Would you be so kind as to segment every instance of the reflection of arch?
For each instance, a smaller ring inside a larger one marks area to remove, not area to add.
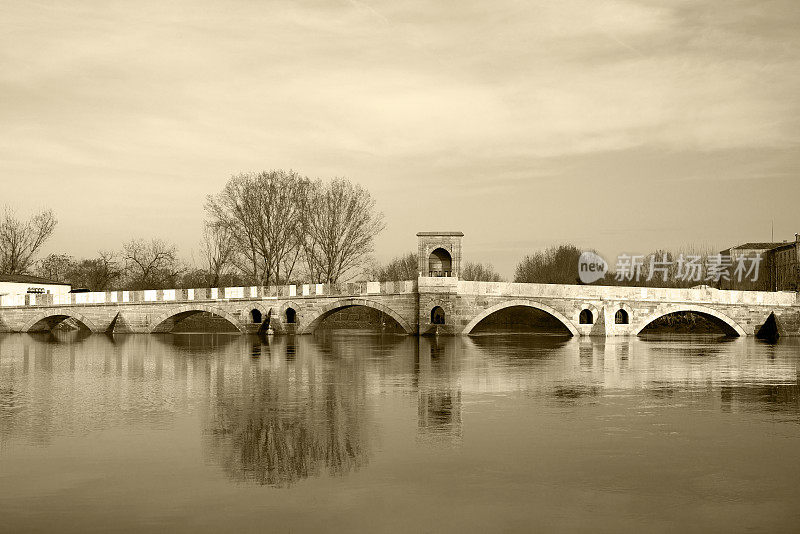
[[[713,309],[703,306],[684,304],[679,305],[674,305],[655,313],[649,317],[641,321],[634,327],[630,330],[632,335],[637,335],[648,325],[657,319],[666,315],[679,312],[692,312],[697,313],[712,321],[723,329],[724,332],[728,335],[746,336],[747,334],[741,326],[728,316]]]
[[[520,306],[534,308],[547,313],[559,320],[569,331],[571,335],[576,336],[580,335],[577,328],[561,313],[547,305],[535,301],[520,299],[503,302],[484,310],[467,324],[461,333],[469,334],[483,319],[496,312],[509,307]]]
[[[431,324],[445,324],[445,313],[443,309],[439,306],[435,306],[431,311]]]
[[[77,313],[73,310],[62,308],[57,308],[41,312],[32,319],[26,322],[22,327],[21,332],[28,332],[40,322],[45,322],[50,330],[63,321],[68,318],[72,318],[78,321],[93,333],[102,331],[97,327],[93,321],[82,314]]]
[[[451,276],[452,270],[452,259],[450,253],[442,247],[434,249],[429,256],[428,265],[429,276],[434,277]]]
[[[322,311],[311,319],[308,325],[299,329],[297,333],[312,333],[326,317],[341,309],[354,306],[363,306],[378,310],[392,318],[399,324],[406,334],[413,334],[414,330],[410,326],[401,316],[390,308],[377,302],[366,299],[356,298],[336,300],[322,307]]]
[[[147,332],[150,333],[155,333],[161,324],[174,316],[183,315],[184,318],[195,313],[206,312],[222,317],[228,321],[240,332],[245,333],[246,329],[241,323],[237,317],[219,308],[205,304],[193,303],[194,304],[181,306],[177,308],[173,308],[157,317],[149,326]]]

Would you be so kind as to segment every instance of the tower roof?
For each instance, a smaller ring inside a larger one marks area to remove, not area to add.
[[[465,235],[461,232],[455,231],[442,231],[438,232],[419,232],[416,234],[418,237],[425,236],[451,236],[462,237]]]

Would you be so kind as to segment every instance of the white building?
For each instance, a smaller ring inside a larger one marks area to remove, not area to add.
[[[39,294],[49,294],[58,295],[68,293],[72,290],[71,284],[58,282],[35,276],[27,275],[14,275],[0,274],[0,297],[10,295]]]

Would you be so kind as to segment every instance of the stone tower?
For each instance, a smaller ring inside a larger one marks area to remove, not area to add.
[[[462,244],[463,232],[458,232],[417,232],[418,242],[418,267],[419,275],[425,277],[451,277],[458,278],[461,272]]]

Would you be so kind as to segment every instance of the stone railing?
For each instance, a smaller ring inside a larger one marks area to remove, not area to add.
[[[346,296],[415,293],[417,289],[417,281],[395,281],[391,282],[363,282],[328,284],[301,284],[293,285],[209,288],[195,289],[170,289],[127,291],[123,290],[117,291],[53,294],[24,294],[0,296],[0,307],[18,306],[56,306],[95,305],[131,303],[211,301],[236,299],[265,300],[284,298],[301,298],[327,296]]]
[[[614,286],[574,285],[493,282],[457,281],[457,294],[500,296],[515,296],[549,298],[562,298],[611,301],[701,302],[705,303],[791,306],[800,305],[800,296],[795,292],[775,292],[724,290],[709,287],[693,288],[661,288]]]

